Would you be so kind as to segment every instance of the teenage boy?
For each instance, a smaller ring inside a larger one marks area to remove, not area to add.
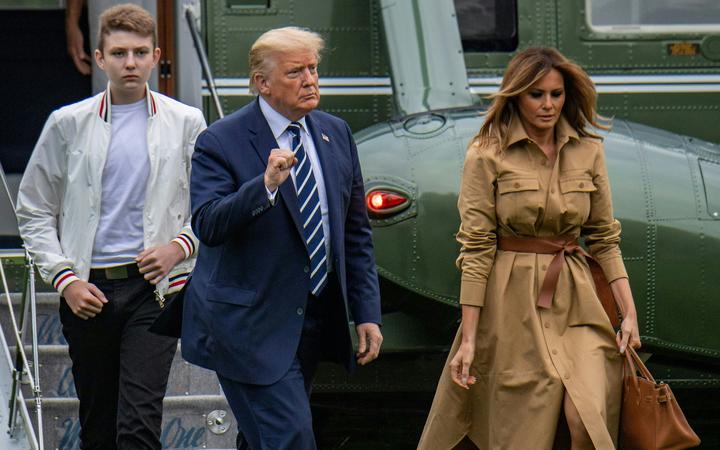
[[[206,126],[201,112],[148,89],[147,82],[160,57],[153,17],[137,5],[126,4],[110,8],[100,16],[99,40],[94,59],[110,80],[105,92],[55,111],[50,116],[37,143],[20,186],[17,208],[21,235],[43,278],[61,294],[60,313],[64,336],[68,342],[74,380],[80,403],[81,444],[83,449],[160,449],[162,402],[177,340],[149,333],[148,328],[162,308],[166,296],[180,289],[193,265],[197,240],[191,231],[188,190],[191,157],[196,137]]]

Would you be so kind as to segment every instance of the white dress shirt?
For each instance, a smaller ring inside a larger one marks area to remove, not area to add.
[[[323,175],[322,168],[313,139],[307,128],[305,116],[297,121],[301,126],[301,130],[300,137],[302,141],[303,147],[311,163],[312,170],[316,181],[319,198],[322,217],[322,221],[328,265],[329,270],[332,267],[331,260],[329,213],[327,198]],[[293,122],[275,110],[260,96],[259,101],[260,108],[274,136],[279,148],[292,149],[292,133],[286,128]],[[266,188],[269,200],[273,203],[277,190],[271,192]],[[294,166],[290,174],[295,188],[296,171]]]

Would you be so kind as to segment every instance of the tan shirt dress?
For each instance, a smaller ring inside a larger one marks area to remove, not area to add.
[[[536,303],[544,274],[554,255],[515,252],[496,250],[496,236],[550,236],[566,234],[585,237],[585,245],[603,269],[609,282],[627,276],[619,249],[620,225],[614,218],[602,143],[592,138],[579,138],[577,133],[562,117],[556,126],[557,159],[552,165],[541,149],[529,139],[518,118],[511,125],[505,150],[499,153],[496,147],[471,144],[467,152],[459,200],[461,225],[457,238],[462,246],[457,263],[462,272],[460,304],[482,306],[478,327],[475,358],[470,372],[478,382],[467,391],[453,383],[446,363],[418,448],[425,450],[451,449],[467,435],[480,449],[552,449],[565,391],[569,393],[597,449],[614,449],[617,439],[621,393],[622,362],[611,325],[596,294],[590,271],[583,257],[575,254],[566,256],[550,310],[538,308]],[[460,345],[459,330],[447,363]]]

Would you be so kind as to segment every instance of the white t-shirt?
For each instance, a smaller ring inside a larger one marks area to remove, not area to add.
[[[135,258],[144,248],[143,230],[143,215],[146,191],[150,167],[147,144],[147,124],[148,116],[146,98],[138,102],[126,105],[111,105],[111,137],[102,178],[102,191],[99,223],[94,242],[91,267],[98,268],[127,264],[133,262]]]

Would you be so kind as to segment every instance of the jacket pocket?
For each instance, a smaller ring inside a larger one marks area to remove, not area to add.
[[[257,295],[256,296],[256,291],[243,289],[236,286],[228,285],[215,285],[208,287],[206,297],[208,302],[220,303],[241,306],[251,306],[255,304]]]
[[[539,209],[543,207],[541,203],[539,179],[535,176],[516,176],[518,175],[505,178],[498,178],[497,183],[496,210],[498,221],[520,230],[524,229],[529,224],[533,224],[539,214]]]
[[[567,178],[560,180],[560,189],[563,194],[574,192],[586,193],[593,192],[597,190],[597,188],[594,184],[591,177],[588,174],[587,176]]]
[[[514,192],[531,191],[535,191],[539,190],[539,182],[537,178],[512,178],[508,179],[498,179],[498,194],[505,194]]]
[[[590,175],[584,173],[584,175],[561,178],[559,181],[560,189],[564,203],[564,213],[569,221],[583,223],[588,219],[591,208],[591,193],[597,191],[597,187],[594,184]]]

